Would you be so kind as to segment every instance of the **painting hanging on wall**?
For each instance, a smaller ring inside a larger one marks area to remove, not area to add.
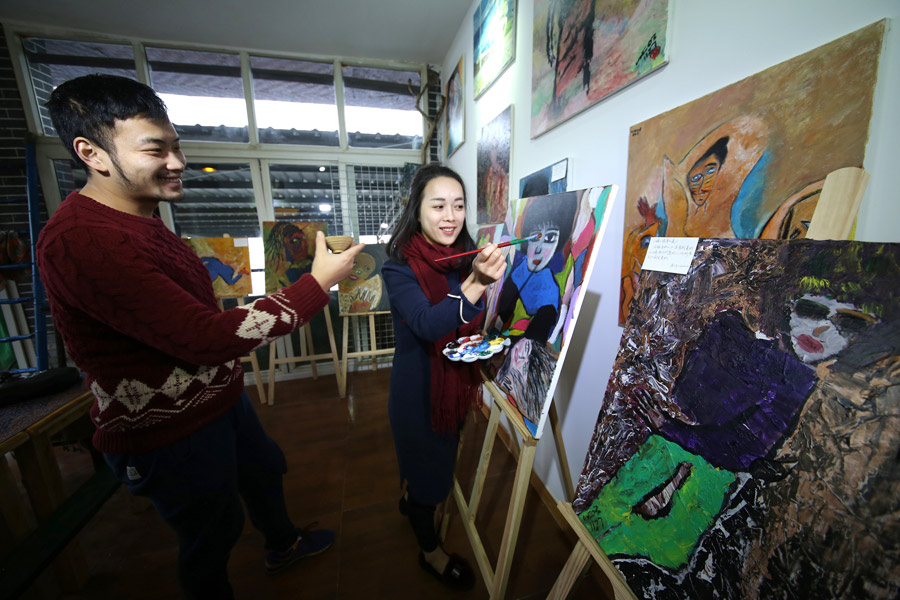
[[[462,144],[465,140],[465,105],[463,56],[448,79],[446,92],[448,105],[446,121],[447,158],[449,158]]]
[[[514,239],[531,238],[530,241],[506,247],[507,267],[504,277],[489,288],[485,320],[487,330],[501,333],[510,339],[511,345],[505,353],[499,356],[488,370],[497,386],[504,391],[520,412],[523,422],[535,438],[540,439],[568,347],[568,342],[584,296],[598,246],[606,229],[617,187],[603,187],[516,200],[510,203],[504,230]]]
[[[297,281],[304,273],[310,273],[316,247],[316,231],[322,231],[327,235],[327,223],[319,222],[268,221],[263,223],[263,240],[265,260],[265,271],[266,293],[271,294]]]
[[[205,238],[193,237],[183,239],[198,255],[209,272],[216,298],[248,297],[252,292],[250,257],[247,238]]]
[[[531,136],[536,137],[612,94],[665,65],[668,59],[667,49],[668,0],[637,0],[630,2],[611,0],[534,0]]]
[[[531,197],[556,193],[565,192],[567,187],[568,167],[568,159],[565,159],[552,165],[539,170],[520,179],[519,184],[519,198]]]
[[[367,244],[354,260],[353,268],[349,277],[338,283],[338,291],[339,307],[341,315],[366,313],[389,310],[388,296],[385,292],[381,272],[382,267],[387,257],[386,244]]]
[[[639,598],[896,598],[900,592],[900,552],[896,542],[900,519],[900,430],[897,426],[900,382],[900,245],[841,241],[725,240],[701,239],[687,275],[644,271],[629,315],[573,503],[576,513]]]
[[[885,21],[881,21],[694,101],[633,126],[630,134],[620,301],[620,324],[625,320],[650,236],[768,238],[803,238],[827,173],[839,168],[863,165]]]
[[[509,197],[509,177],[511,157],[511,148],[512,106],[509,106],[489,123],[482,128],[477,147],[477,223],[482,224],[494,224],[503,222],[506,216]]]
[[[474,41],[473,84],[474,98],[478,99],[515,60],[516,0],[480,0],[476,3],[473,18]]]

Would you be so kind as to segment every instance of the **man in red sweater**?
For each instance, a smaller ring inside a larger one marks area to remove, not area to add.
[[[84,372],[96,399],[90,413],[97,430],[93,440],[121,481],[135,494],[149,497],[163,519],[178,532],[180,547],[177,575],[190,598],[232,598],[227,575],[228,555],[241,533],[244,519],[242,497],[253,525],[265,535],[266,572],[276,573],[302,558],[319,553],[331,546],[335,534],[329,530],[298,530],[289,519],[281,485],[287,462],[278,445],[265,434],[245,390],[239,357],[303,325],[329,302],[328,289],[349,275],[360,244],[340,254],[329,254],[320,232],[311,272],[276,293],[228,311],[220,312],[206,269],[198,257],[153,213],[161,201],[177,202],[184,197],[181,178],[186,162],[164,104],[150,88],[130,79],[92,74],[65,82],[54,90],[47,105],[60,138],[89,175],[83,190],[70,194],[45,226],[38,242],[37,261],[56,324],[72,359]]]

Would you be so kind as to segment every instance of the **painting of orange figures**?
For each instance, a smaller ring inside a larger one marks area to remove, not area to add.
[[[836,169],[863,164],[885,21],[880,21],[679,107],[633,126],[630,133],[619,320],[624,324],[649,241],[654,236],[803,239],[826,175]]]
[[[386,259],[386,246],[382,244],[369,244],[356,256],[350,276],[338,284],[338,294],[340,315],[364,313],[389,310],[388,297],[383,291],[383,279],[380,273],[382,265]]]

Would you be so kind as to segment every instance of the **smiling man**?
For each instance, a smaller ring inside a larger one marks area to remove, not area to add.
[[[232,598],[227,575],[228,554],[244,528],[243,500],[252,522],[265,536],[266,572],[275,573],[332,545],[334,534],[328,530],[297,530],[289,517],[283,495],[282,478],[288,468],[282,450],[265,434],[245,390],[239,357],[303,325],[330,300],[326,291],[348,275],[362,244],[337,255],[329,254],[321,233],[311,273],[273,294],[227,312],[219,309],[207,270],[191,248],[167,228],[154,212],[161,201],[176,202],[184,198],[182,178],[186,160],[163,103],[149,87],[127,78],[94,74],[65,82],[54,90],[47,105],[60,139],[88,175],[83,190],[70,194],[48,222],[39,239],[36,258],[57,327],[73,360],[84,372],[95,398],[90,414],[96,428],[93,441],[120,480],[135,494],[149,497],[162,518],[178,533],[180,546],[178,580],[190,598]]]

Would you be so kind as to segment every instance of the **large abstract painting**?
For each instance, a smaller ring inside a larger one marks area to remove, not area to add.
[[[540,438],[567,350],[569,337],[579,312],[598,246],[605,230],[617,188],[609,186],[516,200],[510,203],[504,230],[516,239],[529,238],[533,240],[507,247],[508,266],[503,279],[497,282],[488,293],[485,324],[489,331],[499,331],[510,337],[511,345],[489,370],[493,380],[508,396],[521,413],[524,422],[535,438]]]
[[[198,255],[209,272],[216,298],[244,297],[249,296],[252,292],[250,258],[247,238],[201,238],[194,237],[183,239]]]
[[[482,128],[477,147],[477,219],[479,224],[492,224],[501,223],[506,216],[509,198],[509,181],[511,146],[512,106],[509,106],[489,123]]]
[[[900,244],[799,240],[701,240],[687,275],[646,271],[641,275],[573,503],[576,513],[639,598],[818,598],[897,598],[900,593],[900,460],[900,289]]]
[[[668,19],[668,0],[635,0],[628,2],[617,0],[534,0],[531,135],[535,137],[666,64],[666,31]]]
[[[446,89],[447,101],[446,132],[447,156],[450,157],[462,144],[465,140],[465,103],[463,57],[460,57],[459,62],[448,79]]]
[[[515,59],[516,7],[516,0],[479,0],[476,4],[473,17],[474,43],[474,98],[480,97]]]
[[[885,22],[881,21],[694,101],[632,127],[629,148],[620,303],[620,324],[625,319],[650,236],[797,239],[804,237],[826,174],[841,167],[862,166]]]
[[[387,257],[386,244],[367,244],[355,258],[353,268],[349,277],[338,284],[338,294],[340,314],[360,314],[372,312],[389,310],[388,296],[384,290],[383,279],[381,275],[381,269]]]
[[[263,242],[264,246],[266,293],[270,294],[297,281],[304,273],[310,273],[316,247],[316,231],[323,231],[327,236],[327,222],[304,222],[270,221],[263,223]]]

